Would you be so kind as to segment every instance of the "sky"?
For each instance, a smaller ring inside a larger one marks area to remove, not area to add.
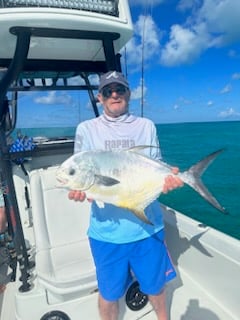
[[[127,75],[132,91],[130,105],[130,112],[147,117],[156,123],[200,122],[215,121],[240,121],[240,0],[129,0],[134,30],[133,36],[122,51],[122,69]],[[83,104],[78,93],[66,93],[49,92],[36,96],[23,94],[20,98],[24,109],[29,103],[49,108],[46,117],[43,121],[49,121],[54,111],[58,108],[57,116],[53,116],[53,125],[64,124],[68,126],[72,117],[78,121],[90,116],[88,103]],[[67,107],[70,103],[75,105],[75,112],[70,115]],[[37,120],[35,124],[45,125]],[[25,121],[18,126],[24,126]]]

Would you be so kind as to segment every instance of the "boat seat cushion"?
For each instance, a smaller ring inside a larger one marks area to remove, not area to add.
[[[91,253],[87,236],[87,231],[89,220],[90,205],[87,201],[81,202],[72,201],[68,199],[68,191],[62,188],[57,187],[57,182],[55,177],[56,167],[50,167],[46,169],[33,170],[30,174],[30,185],[34,233],[36,244],[36,271],[39,277],[40,282],[44,284],[48,289],[60,294],[68,293],[88,288],[90,291],[97,287],[96,282],[95,269]]]

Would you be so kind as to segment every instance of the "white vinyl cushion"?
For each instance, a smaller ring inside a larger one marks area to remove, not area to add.
[[[90,205],[86,200],[82,203],[69,200],[67,190],[57,187],[57,182],[55,176],[56,167],[49,167],[51,168],[35,170],[30,173],[30,187],[34,232],[36,243],[36,270],[41,282],[49,289],[56,293],[63,294],[77,291],[88,288],[92,290],[97,287],[94,264],[90,250],[87,235],[86,236],[89,220]]]

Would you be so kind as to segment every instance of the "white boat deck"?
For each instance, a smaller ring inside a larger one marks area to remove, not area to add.
[[[239,320],[224,309],[224,301],[223,303],[216,301],[196,283],[191,279],[188,276],[182,269],[178,273],[178,277],[169,284],[167,288],[167,293],[168,305],[170,316],[169,320]],[[2,307],[0,320],[15,320],[14,298],[15,288],[16,290],[15,283],[9,283],[7,286],[6,294],[0,296],[0,306],[4,306]],[[140,316],[139,314],[137,318],[135,316],[135,312],[129,312],[123,319],[122,315],[118,320],[122,319],[126,320],[135,319],[153,320],[157,318],[149,305],[148,308],[143,309]],[[95,294],[85,300],[84,309],[81,309],[81,313],[86,311],[89,316],[93,312],[94,318],[88,318],[90,319],[101,319],[96,317],[97,299],[97,294]],[[121,309],[124,313],[126,307],[122,300]]]
[[[165,208],[166,235],[169,250],[178,271],[178,278],[169,284],[168,289],[168,303],[171,310],[170,312],[172,320],[204,320],[238,320],[240,312],[239,297],[240,280],[239,276],[240,270],[240,244],[239,240],[235,239],[209,227],[203,226],[197,221],[189,218],[169,208]]]
[[[229,314],[224,308],[224,303],[220,304],[221,302],[217,301],[212,297],[208,294],[207,289],[203,290],[199,285],[199,284],[190,279],[186,273],[182,269],[178,274],[178,279],[172,282],[168,287],[168,298],[170,310],[170,319],[175,320],[214,320],[238,320]]]

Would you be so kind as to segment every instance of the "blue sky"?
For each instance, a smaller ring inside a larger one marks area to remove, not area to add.
[[[144,102],[143,115],[151,119],[156,123],[194,122],[205,121],[225,121],[240,120],[240,0],[129,0],[134,28],[133,38],[129,41],[123,54],[122,66],[125,73],[126,69],[128,77],[132,90],[132,97],[129,110],[136,115],[141,115],[142,69],[142,56],[144,56],[144,87]],[[80,93],[60,93],[52,92],[50,93],[41,93],[21,96],[22,108],[26,108],[29,103],[41,107],[46,110],[46,118],[40,122],[36,118],[35,125],[44,125],[43,121],[51,121],[53,125],[69,125],[73,118],[77,122],[85,118],[91,117],[88,102],[82,103]],[[69,114],[69,104],[75,105],[75,111]],[[25,126],[20,121],[19,126]],[[124,62],[125,52],[127,58]],[[144,40],[144,51],[142,45]],[[30,112],[28,108],[28,116]]]

